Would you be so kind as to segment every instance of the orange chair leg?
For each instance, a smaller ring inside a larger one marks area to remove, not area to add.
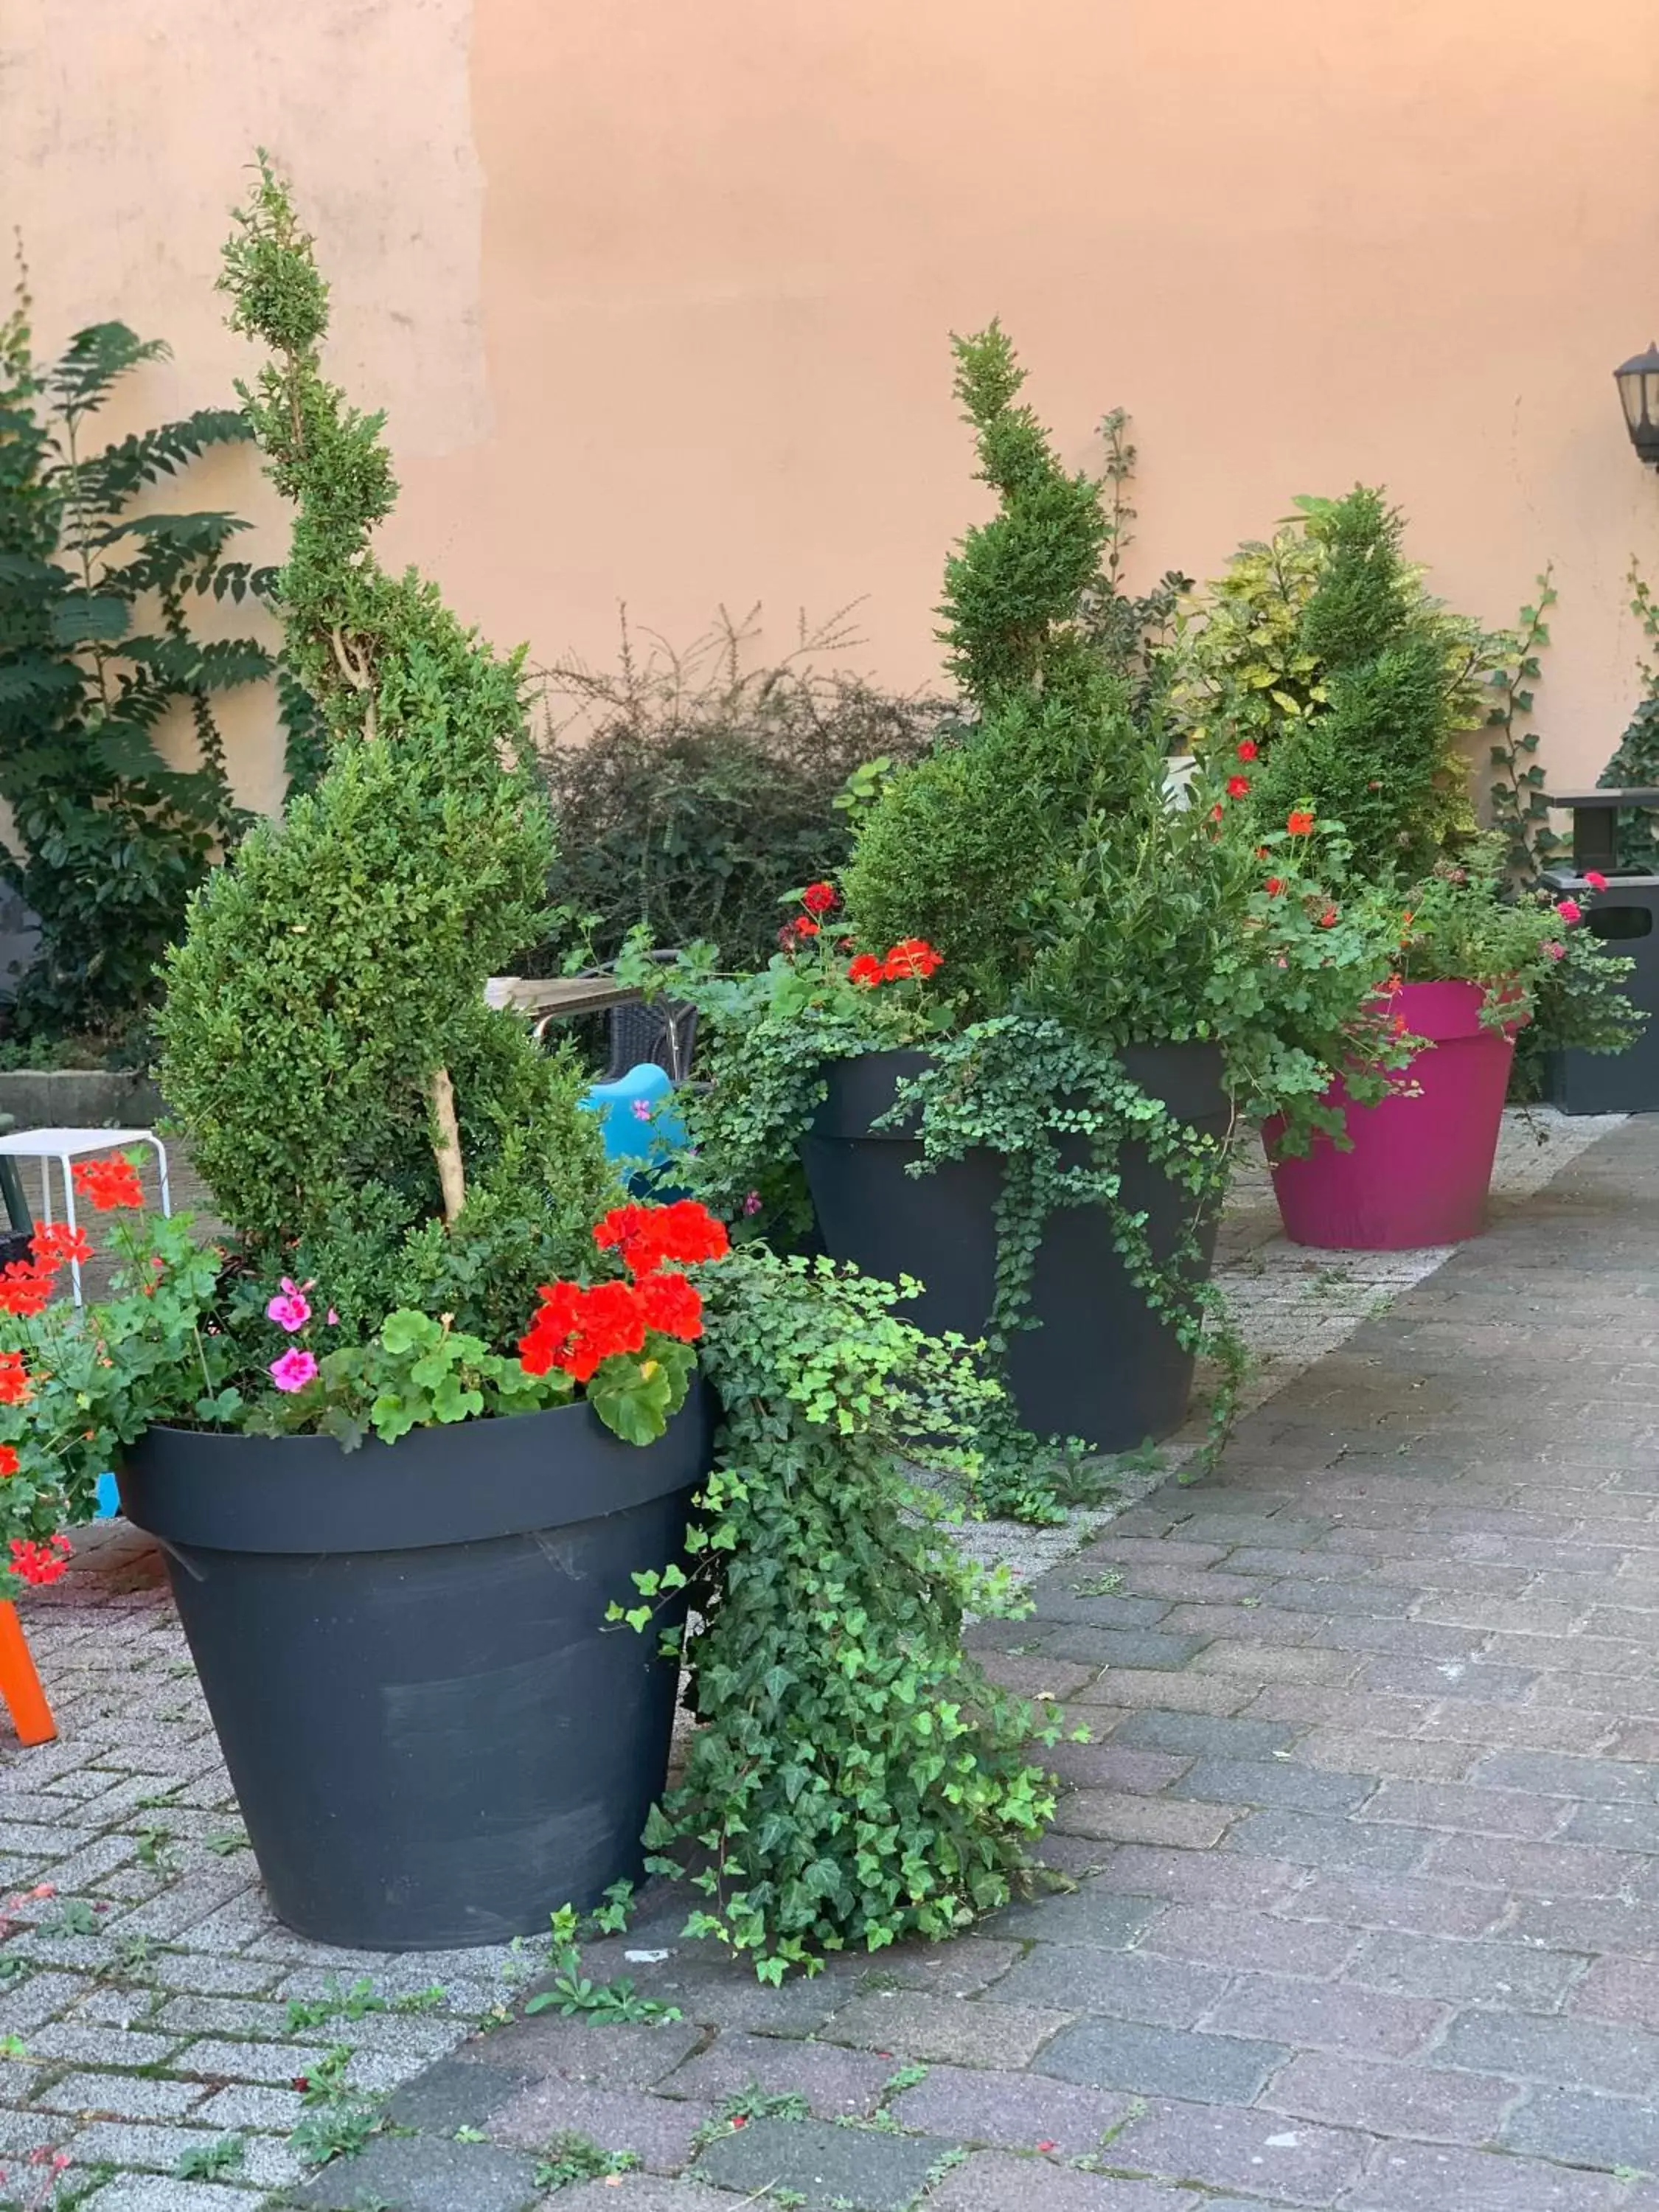
[[[14,1603],[0,1601],[0,1694],[9,1710],[20,1742],[27,1747],[54,1741],[58,1731]]]

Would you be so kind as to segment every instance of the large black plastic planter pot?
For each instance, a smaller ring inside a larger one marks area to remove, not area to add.
[[[642,1827],[665,1781],[678,1676],[655,1633],[604,1626],[607,1603],[634,1596],[630,1574],[681,1557],[691,1496],[708,1466],[711,1412],[698,1384],[660,1442],[639,1449],[617,1440],[583,1405],[415,1431],[389,1447],[372,1439],[349,1455],[326,1437],[260,1437],[155,1428],[131,1452],[118,1478],[125,1512],[161,1543],[176,1602],[274,1911],[298,1932],[327,1943],[388,1951],[485,1944],[544,1929],[556,1906],[592,1905],[609,1883],[641,1875]]]
[[[927,1066],[924,1053],[887,1050],[826,1066],[827,1095],[801,1151],[825,1249],[878,1277],[915,1276],[927,1287],[906,1316],[929,1331],[982,1335],[994,1308],[996,1255],[995,1209],[1004,1175],[1000,1156],[984,1148],[915,1176],[906,1171],[922,1154],[915,1135],[872,1128],[893,1104],[898,1083]],[[1079,1436],[1103,1452],[1125,1450],[1176,1430],[1187,1413],[1194,1362],[1171,1329],[1150,1310],[1117,1256],[1105,1208],[1073,1206],[1050,1216],[1036,1260],[1030,1311],[1041,1326],[1016,1333],[1008,1349],[1008,1379],[1022,1421],[1039,1435]],[[1188,1125],[1219,1137],[1230,1122],[1218,1050],[1201,1044],[1134,1048],[1122,1054],[1127,1073]],[[1176,1251],[1190,1221],[1194,1200],[1167,1178],[1139,1146],[1121,1153],[1121,1205],[1146,1213],[1152,1248],[1161,1261]],[[1213,1255],[1214,1215],[1200,1225],[1205,1269]]]

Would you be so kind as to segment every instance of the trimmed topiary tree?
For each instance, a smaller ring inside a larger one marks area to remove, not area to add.
[[[895,777],[865,817],[844,881],[848,918],[864,944],[880,947],[915,934],[937,947],[973,1012],[1000,1012],[1034,956],[1033,918],[1091,813],[1118,813],[1142,798],[1148,750],[1129,710],[1127,684],[1077,617],[1085,593],[1099,584],[1108,529],[1097,478],[1065,471],[1031,408],[1016,403],[1024,376],[1006,336],[994,321],[982,334],[954,340],[957,394],[976,437],[980,477],[998,493],[998,512],[969,531],[947,563],[940,640],[977,720],[959,740]]]
[[[1248,590],[1213,587],[1213,614],[1190,640],[1186,700],[1199,747],[1230,755],[1237,740],[1256,747],[1252,807],[1264,828],[1281,827],[1292,809],[1309,805],[1320,818],[1342,823],[1359,873],[1424,874],[1453,837],[1474,831],[1469,763],[1459,741],[1484,720],[1478,686],[1490,644],[1476,623],[1451,613],[1429,595],[1401,551],[1402,519],[1377,490],[1360,486],[1340,500],[1301,500],[1306,522],[1280,533],[1271,547],[1247,546],[1238,558]]]
[[[282,183],[262,161],[258,187],[224,255],[233,326],[264,343],[274,357],[242,395],[272,478],[299,510],[279,592],[291,663],[327,723],[331,763],[314,793],[295,799],[282,823],[260,824],[192,903],[185,939],[169,959],[161,1082],[222,1215],[239,1228],[251,1253],[322,1280],[343,1315],[374,1322],[402,1304],[447,1311],[494,1341],[510,1336],[533,1300],[534,1282],[572,1262],[604,1203],[607,1178],[597,1125],[578,1108],[579,1074],[483,1001],[483,982],[540,933],[556,835],[530,753],[518,655],[504,660],[459,623],[416,572],[388,576],[369,548],[397,494],[380,415],[362,415],[322,375],[319,349],[327,327],[327,290]]]

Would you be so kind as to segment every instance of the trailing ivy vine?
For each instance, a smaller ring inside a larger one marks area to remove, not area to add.
[[[1547,615],[1558,599],[1548,567],[1537,579],[1538,599],[1522,608],[1514,630],[1490,641],[1494,661],[1486,678],[1494,696],[1486,720],[1490,735],[1488,798],[1493,829],[1504,838],[1505,872],[1515,888],[1529,888],[1561,851],[1563,840],[1552,827],[1545,769],[1538,757],[1541,734],[1528,726],[1534,705],[1532,687],[1541,673],[1540,653],[1551,642]]]
[[[711,1324],[702,1357],[726,1413],[693,1536],[694,1602],[703,1616],[686,1650],[697,1718],[684,1775],[647,1830],[654,1872],[689,1875],[708,1900],[686,1927],[751,1956],[763,1981],[844,1947],[876,1951],[909,1935],[943,1938],[1011,1898],[1054,1804],[1053,1778],[1028,1758],[1028,1744],[1058,1741],[1060,1724],[996,1688],[961,1645],[964,1612],[1012,1615],[1026,1609],[1006,1572],[975,1569],[933,1534],[939,1503],[907,1478],[916,1464],[971,1480],[975,1437],[997,1391],[952,1346],[924,1337],[894,1312],[904,1292],[822,1260],[782,1259],[750,1245],[702,1273]]]

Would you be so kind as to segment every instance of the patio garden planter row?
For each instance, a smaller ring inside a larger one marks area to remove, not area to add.
[[[913,1175],[923,1149],[915,1128],[872,1127],[893,1105],[897,1085],[927,1065],[925,1053],[891,1049],[830,1064],[827,1095],[801,1152],[825,1249],[886,1280],[909,1274],[926,1286],[909,1314],[928,1333],[982,1336],[993,1315],[1003,1161],[988,1147]],[[1187,1412],[1194,1360],[1131,1279],[1115,1249],[1107,1207],[1062,1208],[1046,1222],[1036,1260],[1030,1316],[1036,1326],[1013,1333],[1006,1358],[1008,1382],[1022,1422],[1040,1435],[1079,1436],[1103,1452],[1127,1449],[1178,1428]],[[1206,1045],[1170,1044],[1130,1048],[1122,1055],[1127,1074],[1191,1127],[1219,1139],[1230,1123],[1219,1050]],[[1166,1261],[1188,1224],[1193,1200],[1133,1145],[1121,1155],[1121,1206],[1146,1214],[1154,1256]],[[1212,1212],[1200,1231],[1206,1271],[1212,1256],[1217,1223]]]
[[[1283,1123],[1270,1122],[1264,1131],[1276,1194],[1287,1237],[1298,1244],[1326,1249],[1397,1250],[1460,1242],[1482,1230],[1514,1046],[1512,1034],[1481,1023],[1484,989],[1474,981],[1443,981],[1402,984],[1395,999],[1410,1031],[1428,1040],[1393,1095],[1370,1107],[1350,1103],[1340,1080],[1327,1095],[1328,1103],[1345,1107],[1349,1150],[1321,1135],[1305,1158],[1274,1157]]]
[[[632,1596],[631,1572],[680,1560],[692,1493],[709,1466],[708,1394],[698,1382],[659,1442],[640,1448],[618,1441],[585,1404],[416,1431],[389,1446],[371,1438],[349,1456],[328,1436],[258,1437],[154,1427],[131,1451],[118,1479],[126,1516],[161,1543],[177,1605],[272,1905],[284,1923],[316,1941],[385,1951],[481,1945],[544,1929],[555,1907],[593,1905],[609,1883],[641,1876],[645,1818],[664,1788],[679,1669],[649,1635],[604,1623],[608,1602]],[[677,1630],[684,1616],[684,1594],[654,1624]]]

